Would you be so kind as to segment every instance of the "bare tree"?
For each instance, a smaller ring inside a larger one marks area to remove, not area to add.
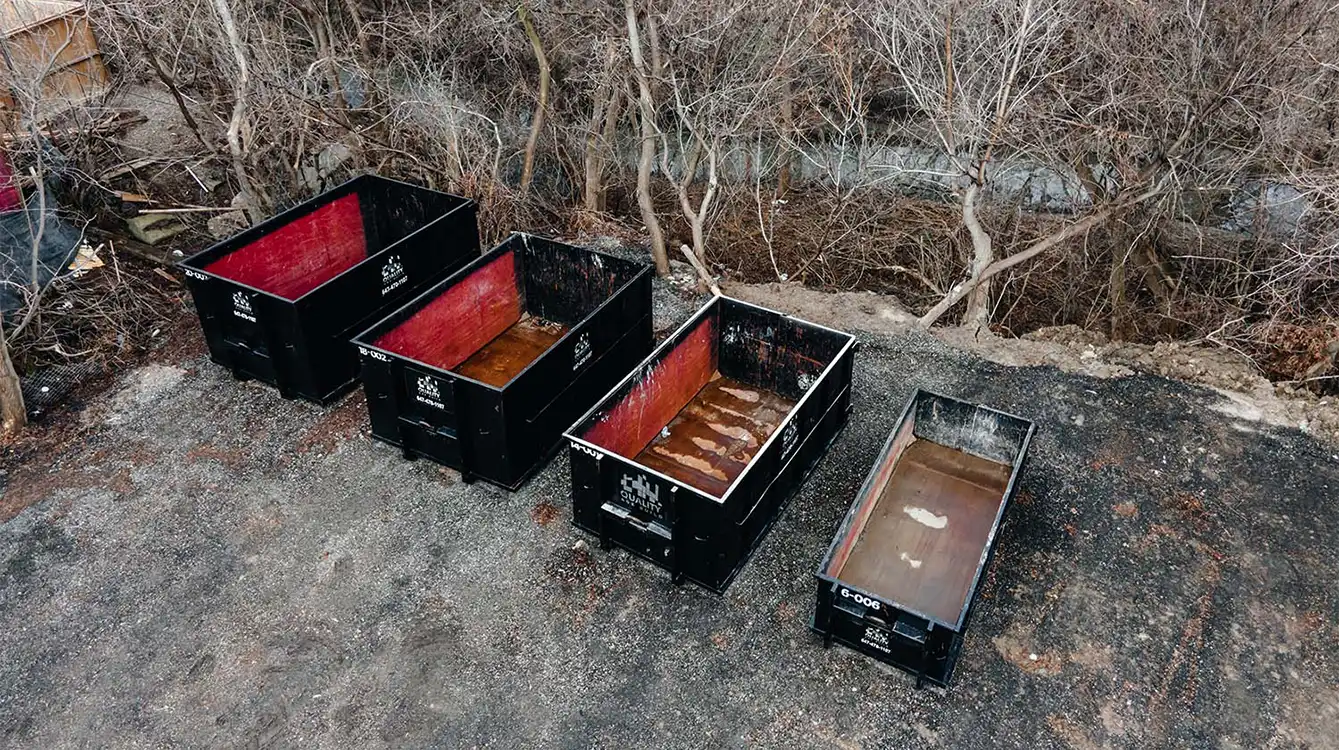
[[[529,136],[524,151],[524,159],[520,183],[520,189],[523,195],[528,192],[533,178],[534,162],[539,139],[543,130],[545,113],[549,105],[549,92],[551,77],[550,64],[541,39],[535,26],[530,11],[524,3],[517,7],[517,12],[527,37],[532,47],[539,70],[539,87]]]
[[[234,20],[229,0],[212,0],[213,7],[226,39],[237,69],[233,94],[234,100],[232,112],[227,131],[227,138],[231,152],[233,168],[246,209],[253,223],[257,223],[263,219],[266,212],[261,203],[259,195],[253,186],[246,165],[246,152],[242,132],[247,109],[247,100],[250,82],[250,77],[246,53]]]
[[[638,93],[640,133],[640,148],[637,179],[637,197],[642,219],[650,236],[651,252],[658,274],[663,276],[670,272],[664,236],[654,205],[651,182],[651,174],[654,164],[659,134],[654,101],[651,88],[651,77],[659,73],[658,64],[651,68],[647,65],[642,49],[637,13],[632,0],[625,0],[625,11],[629,46]],[[655,34],[654,17],[648,17],[651,33],[653,61],[659,61],[659,54]]]

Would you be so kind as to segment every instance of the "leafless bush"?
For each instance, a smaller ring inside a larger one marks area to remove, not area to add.
[[[966,322],[1017,331],[1050,322],[1107,328],[1116,337],[1200,336],[1266,320],[1303,324],[1339,316],[1336,213],[1339,28],[1327,1],[1208,3],[1095,3],[1076,0],[850,0],[834,3],[667,0],[418,3],[410,0],[212,0],[207,6],[157,0],[98,0],[102,39],[123,74],[157,81],[206,113],[194,126],[205,146],[264,211],[295,203],[316,190],[303,168],[333,142],[353,153],[334,176],[371,169],[469,194],[482,200],[490,238],[513,228],[568,230],[614,220],[645,228],[661,261],[665,245],[690,244],[699,260],[743,277],[895,291],[932,323],[961,303]],[[1261,185],[1288,186],[1304,209],[1251,218],[1248,196]],[[1270,217],[1291,216],[1281,230]]]

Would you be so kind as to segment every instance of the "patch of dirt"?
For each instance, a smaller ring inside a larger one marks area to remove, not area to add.
[[[226,449],[210,444],[202,444],[187,450],[186,458],[191,461],[207,460],[216,462],[228,468],[236,469],[246,464],[248,457],[240,451]]]
[[[1047,723],[1049,727],[1066,745],[1074,750],[1100,750],[1101,746],[1090,738],[1078,724],[1064,716],[1054,715],[1048,717]]]
[[[335,406],[328,409],[323,417],[299,438],[296,449],[296,454],[316,453],[322,455],[329,455],[339,446],[366,431],[370,433],[370,428],[367,423],[368,419],[365,394],[360,387],[350,396]]]
[[[1026,673],[1042,676],[1057,676],[1062,672],[1067,660],[1063,654],[1055,651],[1035,651],[1027,634],[1015,627],[993,639],[993,643],[997,652],[1006,660]]]
[[[554,522],[559,516],[560,512],[558,508],[547,501],[543,501],[534,506],[530,513],[532,520],[538,525],[543,526],[547,526]]]
[[[160,398],[179,385],[187,373],[185,369],[174,365],[168,365],[154,362],[133,370],[117,392],[112,395],[107,404],[107,412],[105,418],[106,424],[118,424],[132,418],[136,412]]]
[[[1122,518],[1136,518],[1139,512],[1137,506],[1131,503],[1121,503],[1114,506],[1112,510],[1115,515]]]

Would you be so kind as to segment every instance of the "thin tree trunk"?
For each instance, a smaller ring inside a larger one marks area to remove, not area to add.
[[[372,57],[371,45],[366,31],[364,27],[362,17],[358,5],[358,0],[345,0],[345,5],[354,26],[356,36],[362,56],[364,61],[371,61]]]
[[[986,268],[994,261],[993,243],[992,239],[982,226],[976,213],[980,194],[980,186],[974,180],[965,191],[963,197],[963,220],[971,238],[973,249],[973,258],[969,272],[969,279],[976,282],[968,296],[962,324],[977,329],[988,326],[990,313],[991,287],[990,281],[981,277]]]
[[[246,169],[246,153],[242,140],[241,132],[246,109],[249,84],[249,72],[244,49],[227,0],[212,0],[213,6],[225,33],[238,70],[238,75],[234,87],[234,104],[227,133],[233,169],[239,183],[239,188],[252,223],[259,223],[264,217],[264,210],[259,204],[259,196],[253,188]]]
[[[717,169],[717,144],[713,143],[707,146],[708,168],[708,185],[707,190],[697,209],[693,210],[687,189],[690,184],[698,161],[696,157],[691,159],[683,180],[679,185],[678,192],[681,208],[690,225],[693,242],[693,250],[704,267],[706,263],[705,248],[705,220],[718,188]]]
[[[619,123],[624,105],[629,100],[624,89],[616,86],[612,92],[612,96],[606,109],[602,135],[602,164],[606,167],[611,157],[618,164],[616,151],[617,145],[617,134]],[[605,171],[602,167],[600,175],[600,191],[598,197],[597,210],[604,212],[607,208],[607,193],[604,182]]]
[[[792,153],[788,144],[794,128],[793,97],[791,82],[788,78],[783,84],[780,111],[782,123],[783,136],[780,143],[780,156],[777,168],[777,198],[784,198],[790,191],[793,164]]]
[[[602,181],[605,159],[610,146],[607,136],[607,120],[611,111],[616,108],[617,91],[613,83],[613,72],[615,59],[615,48],[610,44],[608,51],[603,77],[596,91],[586,136],[584,169],[585,177],[583,203],[587,211],[595,212],[603,210],[603,188]]]
[[[1117,249],[1114,257],[1108,284],[1108,294],[1111,304],[1109,334],[1112,341],[1123,341],[1129,338],[1131,330],[1127,298],[1127,269],[1130,252],[1128,248]]]
[[[656,127],[654,106],[639,37],[636,13],[632,0],[625,0],[625,9],[630,49],[639,90],[641,147],[638,165],[637,192],[638,204],[650,238],[652,256],[659,275],[666,276],[669,272],[669,262],[663,232],[655,211],[651,193],[650,178],[656,154],[656,143],[658,132]]]
[[[533,177],[534,162],[539,139],[544,123],[544,119],[548,104],[551,73],[550,65],[541,40],[533,23],[529,9],[523,4],[518,7],[518,14],[531,45],[539,68],[539,94],[528,140],[525,147],[523,167],[520,184],[521,195],[528,193]]]
[[[0,435],[13,435],[27,424],[27,414],[19,379],[11,358],[3,322],[3,314],[0,314]]]
[[[334,61],[333,44],[333,30],[328,27],[329,16],[315,4],[314,0],[302,0],[300,11],[304,15],[311,30],[312,40],[316,53],[313,65],[323,72],[330,97],[338,107],[344,107],[343,87],[339,79],[338,70]]]

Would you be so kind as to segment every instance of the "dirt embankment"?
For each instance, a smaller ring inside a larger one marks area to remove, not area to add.
[[[1124,377],[1139,372],[1210,387],[1225,396],[1220,409],[1240,418],[1294,428],[1339,444],[1339,398],[1318,395],[1302,387],[1271,382],[1248,356],[1223,346],[1171,342],[1147,344],[1108,341],[1104,335],[1069,325],[1036,330],[1019,338],[1004,338],[991,333],[955,327],[934,328],[928,335],[997,363],[1015,366],[1051,365],[1065,371],[1106,378]],[[895,298],[864,292],[819,292],[797,284],[726,284],[724,293],[827,325],[848,330],[900,333],[915,329],[915,316],[897,305]]]

